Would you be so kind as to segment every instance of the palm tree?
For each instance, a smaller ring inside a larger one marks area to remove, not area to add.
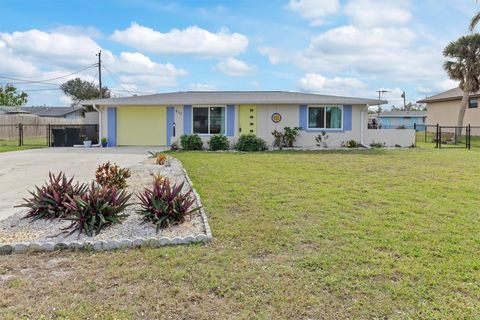
[[[471,93],[477,93],[480,89],[480,34],[476,33],[469,35],[460,37],[459,39],[448,44],[443,53],[447,60],[444,64],[444,68],[451,79],[459,82],[459,88],[464,92],[458,116],[457,127],[463,127],[463,121],[467,106],[469,102],[469,97]],[[461,135],[461,129],[457,130],[457,135]]]
[[[472,19],[469,27],[470,31],[473,31],[477,25],[480,21],[480,12],[477,12],[475,16]]]

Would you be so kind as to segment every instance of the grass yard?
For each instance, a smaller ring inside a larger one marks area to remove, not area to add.
[[[480,319],[480,149],[469,151],[457,149],[439,150],[426,148],[405,150],[380,150],[290,153],[286,152],[253,154],[189,152],[174,154],[183,162],[203,200],[215,240],[209,244],[101,253],[80,253],[64,252],[0,256],[0,318],[125,319],[163,318],[170,319],[226,319],[230,318],[291,319],[387,318],[396,319],[426,318],[431,319]]]
[[[4,152],[17,151],[30,149],[43,148],[40,146],[33,146],[35,145],[29,146],[21,146],[21,147],[17,145],[18,146],[12,145],[0,145],[0,153]],[[46,147],[45,145],[44,147]]]

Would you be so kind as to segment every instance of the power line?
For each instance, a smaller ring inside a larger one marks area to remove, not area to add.
[[[5,79],[9,80],[20,81],[26,83],[42,83],[51,81],[56,80],[74,75],[86,70],[95,66],[96,68],[97,64],[95,63],[79,70],[65,75],[53,78],[41,80],[36,80],[22,79],[10,77],[0,76],[0,79]]]
[[[24,92],[41,91],[50,91],[63,90],[59,88],[40,88],[38,89],[20,89],[20,91]]]
[[[103,64],[103,68],[111,75],[114,80],[124,91],[128,92],[133,95],[136,94],[140,93],[134,90],[129,90],[122,85],[123,83],[126,87],[127,86],[126,84],[104,65]]]

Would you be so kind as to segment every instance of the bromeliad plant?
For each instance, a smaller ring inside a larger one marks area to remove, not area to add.
[[[126,181],[131,175],[130,171],[126,168],[122,168],[115,164],[111,164],[110,161],[99,166],[96,171],[96,182],[100,185],[106,187],[114,187],[118,189],[124,189],[128,186]]]
[[[71,220],[71,224],[62,230],[68,230],[72,229],[68,234],[72,234],[78,230],[79,234],[84,233],[89,236],[96,235],[104,228],[114,224],[120,223],[128,215],[121,214],[128,205],[127,203],[132,195],[124,190],[119,190],[115,187],[99,186],[92,182],[87,191],[80,195],[69,197],[65,205],[69,210],[71,217],[63,218],[66,220]]]
[[[164,165],[167,159],[167,156],[164,154],[161,153],[156,156],[156,164],[160,165]]]
[[[185,183],[171,185],[169,178],[162,179],[164,180],[154,182],[152,189],[145,189],[144,192],[136,196],[140,199],[141,208],[138,212],[143,218],[144,222],[154,223],[157,232],[162,228],[177,224],[183,223],[188,215],[200,209],[200,207],[196,207],[192,208],[195,202],[191,188],[187,193],[182,193],[182,189]]]
[[[36,191],[30,191],[32,198],[24,198],[25,203],[15,207],[23,207],[28,208],[27,214],[24,218],[32,218],[34,221],[38,219],[49,219],[62,218],[69,215],[69,209],[65,204],[69,198],[84,194],[88,186],[78,182],[74,184],[73,181],[74,178],[68,179],[64,173],[60,172],[57,176],[52,173],[49,173],[49,180],[44,186],[40,187],[36,186]]]

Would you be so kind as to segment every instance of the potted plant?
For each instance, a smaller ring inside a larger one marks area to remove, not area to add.
[[[92,142],[90,138],[86,136],[85,135],[83,142],[85,148],[90,148],[92,144]]]
[[[108,143],[108,142],[107,138],[103,137],[102,139],[101,137],[101,143],[102,147],[107,147]]]

